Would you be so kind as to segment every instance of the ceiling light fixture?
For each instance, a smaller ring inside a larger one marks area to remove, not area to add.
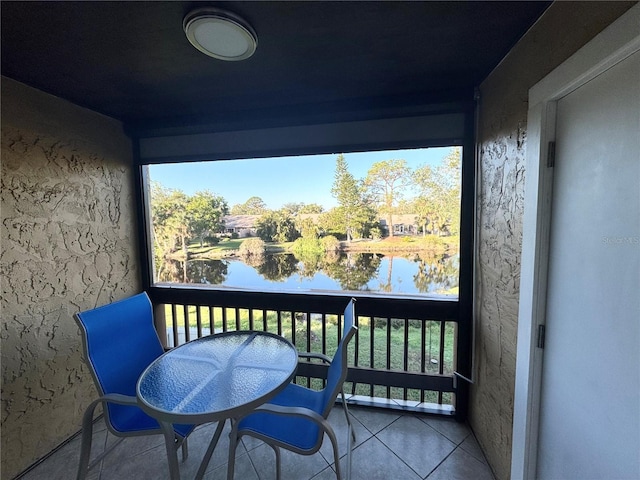
[[[232,61],[243,60],[250,57],[255,52],[257,45],[257,36],[252,27],[240,17],[230,12],[215,8],[201,8],[192,11],[186,15],[183,21],[183,29],[190,43],[197,49],[207,55],[221,60]]]

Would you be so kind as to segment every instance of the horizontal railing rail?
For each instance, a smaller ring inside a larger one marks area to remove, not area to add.
[[[358,331],[350,346],[350,365],[345,392],[350,393],[350,402],[373,403],[452,414],[455,410],[455,385],[457,326],[457,301],[356,296],[356,307]],[[341,335],[341,315],[351,295],[304,294],[249,292],[173,286],[156,286],[147,291],[155,307],[157,327],[162,340],[168,348],[211,333],[244,329],[270,331],[288,339],[302,352],[320,352],[332,357]],[[300,361],[296,382],[319,388],[326,377],[326,366],[310,362]]]

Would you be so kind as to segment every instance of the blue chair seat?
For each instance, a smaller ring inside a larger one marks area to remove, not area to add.
[[[148,415],[137,406],[119,405],[110,403],[107,408],[109,409],[109,415],[111,419],[111,427],[118,432],[124,434],[132,432],[142,432],[152,430],[160,430],[160,425],[154,418]],[[174,424],[174,429],[177,434],[182,437],[187,437],[195,427],[192,425],[184,425]]]
[[[321,433],[318,425],[302,417],[279,416],[268,413],[257,412],[246,417],[239,422],[238,429],[244,431],[249,431],[267,436],[282,443],[291,445],[301,450],[311,450],[315,448]],[[322,415],[324,407],[324,396],[322,391],[316,391],[291,383],[276,397],[268,403],[285,407],[303,407]]]
[[[109,416],[111,420],[111,427],[116,431],[123,434],[131,432],[151,430],[160,428],[159,423],[136,406],[130,406],[124,405],[108,404]]]

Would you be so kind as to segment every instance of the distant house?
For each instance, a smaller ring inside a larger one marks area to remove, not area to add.
[[[255,226],[256,222],[260,217],[260,215],[229,215],[224,218],[224,229],[225,233],[236,233],[240,237],[247,237],[256,236],[256,230]]]
[[[397,214],[392,216],[393,226],[393,235],[417,235],[419,231],[419,226],[416,220],[417,216],[416,214]],[[389,227],[386,218],[381,218],[380,223],[383,229],[387,232],[389,232]]]

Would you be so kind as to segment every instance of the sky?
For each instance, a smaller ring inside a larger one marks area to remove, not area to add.
[[[149,174],[151,181],[159,182],[166,188],[179,189],[188,195],[207,190],[226,199],[229,207],[246,202],[251,196],[261,197],[269,209],[277,210],[287,203],[321,204],[326,210],[337,205],[331,194],[338,153],[332,154],[255,159],[149,165]],[[444,157],[450,152],[451,147],[349,153],[343,154],[349,170],[356,180],[364,179],[373,163],[385,160],[404,159],[411,169],[428,164],[434,166],[439,165]]]

